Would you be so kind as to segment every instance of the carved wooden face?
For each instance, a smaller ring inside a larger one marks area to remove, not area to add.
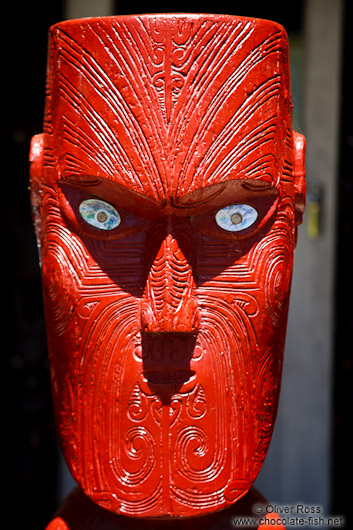
[[[55,413],[62,450],[75,479],[90,498],[111,511],[137,517],[201,515],[228,506],[246,493],[259,471],[270,441],[278,402],[296,226],[299,221],[304,191],[302,166],[303,140],[292,131],[286,34],[276,23],[221,15],[153,15],[67,21],[51,28],[47,99],[44,134],[34,139],[32,149],[32,201],[37,213],[36,226],[41,247],[43,280]]]

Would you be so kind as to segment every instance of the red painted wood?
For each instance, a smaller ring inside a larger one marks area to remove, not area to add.
[[[61,506],[45,530],[134,530],[138,529],[155,530],[194,530],[196,525],[198,530],[248,530],[261,529],[270,527],[279,530],[286,530],[282,523],[283,519],[277,513],[265,513],[269,502],[252,486],[248,493],[233,505],[226,509],[195,518],[174,518],[167,521],[163,519],[137,519],[115,514],[98,506],[90,500],[77,488],[70,493]],[[259,507],[263,508],[263,514],[256,513]],[[248,525],[253,519],[258,522],[252,526]],[[245,516],[247,523],[240,524]]]
[[[41,250],[44,293],[55,415],[62,452],[75,479],[87,497],[112,513],[141,518],[167,518],[200,516],[227,508],[247,493],[260,469],[270,443],[278,402],[296,230],[305,205],[304,138],[292,130],[287,37],[283,28],[274,22],[222,15],[170,14],[85,19],[60,23],[50,30],[47,97],[43,134],[33,137],[31,153],[31,189],[37,235]],[[84,201],[94,199],[108,203],[95,218],[96,227],[80,210]],[[215,215],[229,205],[235,205],[224,228],[217,223]],[[258,217],[248,219],[238,205],[248,205]],[[110,217],[113,225],[103,230]]]

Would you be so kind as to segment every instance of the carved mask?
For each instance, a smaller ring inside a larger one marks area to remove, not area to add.
[[[304,138],[292,131],[287,38],[282,27],[273,22],[221,15],[171,14],[86,19],[60,23],[51,29],[44,133],[33,138],[31,154],[31,186],[37,235],[40,246],[54,406],[61,448],[74,478],[92,500],[112,512],[138,517],[197,516],[227,507],[246,493],[259,471],[270,442],[278,401],[296,229],[304,207]]]

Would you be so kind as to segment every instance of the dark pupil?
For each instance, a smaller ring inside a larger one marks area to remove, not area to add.
[[[97,215],[97,220],[102,223],[104,223],[107,219],[107,214],[104,212],[99,212]]]
[[[241,223],[243,219],[241,214],[239,213],[234,213],[233,215],[232,213],[231,220],[232,224],[236,225]]]

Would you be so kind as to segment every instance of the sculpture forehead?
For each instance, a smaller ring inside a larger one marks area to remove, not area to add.
[[[46,166],[60,178],[81,180],[88,176],[107,178],[157,200],[179,196],[194,190],[229,180],[240,179],[262,179],[278,185],[283,171],[284,149],[290,144],[291,124],[287,37],[282,27],[273,22],[222,15],[177,14],[173,15],[150,15],[77,20],[57,24],[51,30],[45,129],[47,135]]]

